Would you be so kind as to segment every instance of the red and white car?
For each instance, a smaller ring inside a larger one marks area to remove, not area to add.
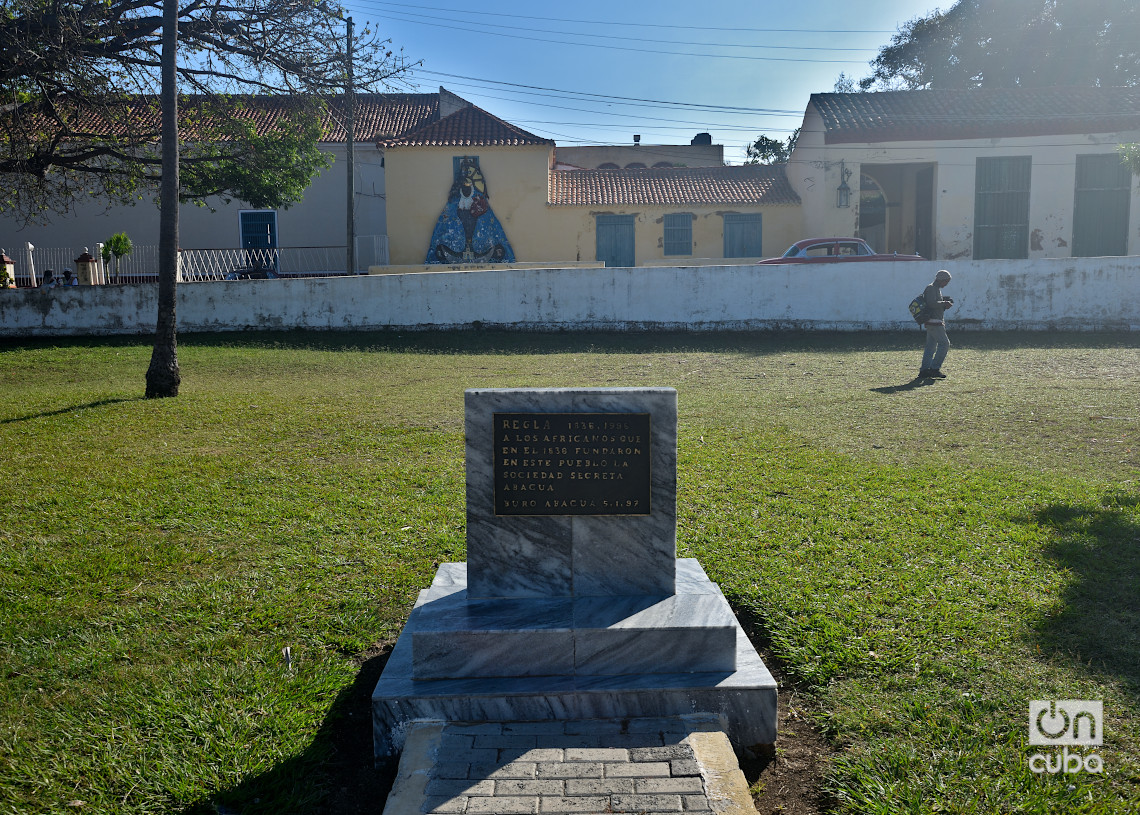
[[[795,243],[780,257],[765,259],[758,263],[765,264],[804,263],[898,261],[920,261],[925,259],[918,255],[893,253],[889,254],[876,253],[864,239],[850,237],[804,239]]]

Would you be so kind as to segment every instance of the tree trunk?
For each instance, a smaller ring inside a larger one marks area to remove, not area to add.
[[[178,0],[163,0],[162,53],[161,57],[162,169],[160,196],[159,272],[158,279],[158,313],[154,348],[146,377],[146,398],[178,396],[180,381],[176,342],[176,291],[179,237],[178,232],[179,148],[177,84],[176,64]]]

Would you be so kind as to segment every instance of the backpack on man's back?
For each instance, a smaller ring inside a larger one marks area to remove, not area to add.
[[[924,324],[928,315],[928,307],[925,298],[925,292],[914,298],[909,304],[909,310],[913,319],[920,325]]]

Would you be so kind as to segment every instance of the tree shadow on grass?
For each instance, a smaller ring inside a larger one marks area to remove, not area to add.
[[[1035,517],[1037,523],[1055,530],[1055,541],[1045,550],[1049,556],[1072,573],[1074,579],[1066,590],[1060,612],[1043,618],[1038,625],[1037,634],[1042,650],[1053,654],[1066,655],[1091,673],[1119,680],[1140,700],[1140,510],[1140,496],[1115,493],[1104,496],[1098,504],[1056,505],[1040,510]]]
[[[787,353],[823,352],[852,354],[905,351],[921,352],[922,336],[916,337],[915,329],[834,331],[797,329],[731,330],[619,330],[557,329],[539,331],[490,328],[474,323],[464,329],[421,331],[394,328],[365,331],[328,331],[306,330],[180,334],[179,342],[184,346],[274,348],[326,351],[379,351],[438,354],[511,354],[612,353],[720,353],[753,356]],[[977,331],[959,333],[956,346],[978,351],[1056,348],[1131,348],[1140,344],[1136,332],[1061,332]]]
[[[140,395],[136,397],[110,398],[67,407],[20,416],[0,420],[0,425],[8,424],[58,416],[81,410],[90,409],[126,402],[143,401],[144,397]]]
[[[251,815],[295,813],[310,815],[374,815],[382,810],[397,768],[394,762],[377,767],[374,760],[371,695],[391,653],[392,642],[372,648],[358,657],[360,668],[352,685],[339,692],[308,748],[301,754],[280,762],[264,773],[250,777],[235,787],[218,791],[183,810],[183,815]],[[249,750],[257,750],[257,744],[250,744]]]
[[[416,331],[399,328],[358,331],[301,330],[179,333],[179,344],[188,348],[233,348],[360,352],[386,351],[400,353],[461,354],[656,353],[720,353],[750,356],[818,351],[849,354],[920,350],[921,338],[906,320],[907,329],[893,330],[816,331],[795,328],[754,330],[606,330],[558,329],[531,331],[490,328],[474,322],[461,329]],[[1054,348],[1131,348],[1140,345],[1138,333],[1117,331],[1093,332],[966,331],[956,334],[956,346],[978,351]],[[0,338],[0,354],[38,348],[69,347],[134,347],[152,344],[149,339],[132,336],[109,336],[105,337]]]
[[[668,353],[716,353],[759,357],[774,354],[820,351],[850,353],[909,349],[915,344],[911,335],[888,331],[818,332],[795,330],[736,331],[636,330],[566,330],[532,331],[474,327],[433,331],[412,331],[401,329],[338,332],[297,330],[277,332],[216,333],[180,336],[180,344],[189,347],[231,347],[346,352],[378,352],[440,354],[538,355],[576,353],[609,354]]]

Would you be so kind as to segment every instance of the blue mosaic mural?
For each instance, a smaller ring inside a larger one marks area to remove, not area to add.
[[[465,156],[453,158],[454,179],[445,205],[434,228],[426,260],[427,264],[484,263],[513,262],[515,257],[505,232],[490,206],[486,181],[480,169],[478,156]]]

